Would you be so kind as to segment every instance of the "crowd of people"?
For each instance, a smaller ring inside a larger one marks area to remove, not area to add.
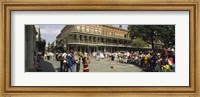
[[[74,51],[72,50],[70,51],[67,50],[64,52],[63,53],[59,51],[59,53],[56,53],[56,60],[59,61],[60,61],[60,71],[63,72],[79,72],[80,70],[80,65],[83,64],[83,72],[89,72],[89,68],[88,66],[90,62],[89,58],[85,52],[84,56],[81,52]]]
[[[54,55],[56,55],[52,52],[47,52],[44,54],[44,58],[48,60],[52,60],[56,58],[55,57]]]
[[[79,51],[72,51],[74,50],[69,51],[67,50],[63,52],[59,51],[55,52],[56,53],[50,52],[46,52],[44,55],[44,59],[49,60],[55,60],[60,61],[60,71],[63,72],[80,72],[80,66],[83,66],[83,72],[89,72],[89,64],[90,62],[89,57],[96,59],[98,61],[100,61],[102,59],[109,59],[109,61],[117,61],[123,63],[132,64],[142,68],[143,71],[148,72],[174,72],[175,70],[175,48],[170,48],[166,49],[164,48],[163,50],[159,50],[155,51],[155,50],[136,51],[116,52],[112,53],[106,52],[105,53],[100,51],[94,52],[90,54],[89,54],[85,52],[83,53]],[[34,67],[37,71],[41,71],[39,63],[39,61],[42,57],[41,52],[34,52]]]
[[[89,58],[87,54],[87,53],[82,54],[81,52],[73,51],[74,50],[69,51],[67,50],[64,52],[59,51],[54,53],[52,52],[45,52],[43,56],[41,52],[38,52],[34,51],[33,54],[33,59],[34,61],[33,66],[36,71],[41,71],[41,66],[39,65],[43,65],[40,63],[42,59],[46,60],[50,60],[48,61],[55,60],[60,61],[60,71],[63,72],[80,72],[80,66],[82,63],[83,67],[83,72],[89,72],[89,68],[88,65],[90,62]]]
[[[129,51],[123,52],[125,51],[111,53],[107,52],[106,53],[100,52],[94,52],[93,51],[92,56],[97,59],[96,60],[100,61],[102,59],[109,58],[110,61],[118,61],[122,63],[133,64],[138,66],[142,68],[143,71],[150,72],[174,72],[175,70],[175,48],[171,47],[167,49],[166,49],[154,51],[153,50],[137,51]]]
[[[40,60],[43,59],[42,56],[42,52],[38,52],[34,51],[33,54],[33,66],[36,71],[41,71]]]
[[[164,48],[163,50],[153,51],[133,51],[121,52],[109,53],[108,55],[111,61],[118,61],[122,63],[133,64],[138,66],[142,68],[143,71],[150,72],[175,72],[175,48],[170,48],[166,49]]]

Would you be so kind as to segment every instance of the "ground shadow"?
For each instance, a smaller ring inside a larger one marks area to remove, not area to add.
[[[48,62],[44,60],[41,60],[40,63],[41,68],[41,72],[55,72],[55,70],[52,63]]]

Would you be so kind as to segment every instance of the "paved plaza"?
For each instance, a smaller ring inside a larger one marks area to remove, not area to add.
[[[90,72],[141,72],[142,70],[142,69],[132,64],[122,63],[118,62],[117,60],[115,61],[111,61],[107,58],[99,60],[101,61],[95,59],[95,58],[90,57],[92,58],[90,58],[91,63],[89,64],[89,68]],[[60,72],[60,62],[55,60],[56,59],[51,59],[53,60],[42,60],[40,63],[42,71],[40,72]],[[81,64],[80,68],[80,72],[84,71],[83,70],[83,65]]]

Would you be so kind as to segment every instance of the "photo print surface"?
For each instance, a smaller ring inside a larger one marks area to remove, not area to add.
[[[76,24],[72,25],[64,24],[29,24],[24,26],[25,28],[25,71],[28,72],[175,72],[175,25],[138,25],[116,24],[98,24]]]

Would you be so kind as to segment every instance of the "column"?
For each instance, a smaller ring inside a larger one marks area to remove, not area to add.
[[[87,37],[86,35],[85,37],[85,43],[87,43],[88,42]]]
[[[96,43],[98,44],[98,37],[94,38],[96,39]]]
[[[70,51],[70,44],[68,44],[68,51]]]
[[[79,33],[78,36],[79,41],[78,41],[80,44],[81,40],[81,35]]]
[[[76,38],[78,43],[80,43],[80,35],[78,34],[77,33]]]
[[[81,42],[85,43],[85,35],[81,35],[83,36],[83,41]]]
[[[80,46],[80,47],[80,52],[84,53],[83,52],[82,46]]]
[[[86,42],[89,43],[89,36],[87,34],[86,38]]]
[[[99,43],[101,43],[101,37],[99,37]]]
[[[98,46],[96,46],[96,53],[98,50]]]
[[[75,45],[75,50],[78,51],[78,45]]]
[[[84,53],[85,51],[86,53],[86,46],[83,46],[83,55]]]
[[[91,35],[91,41],[92,45],[94,42],[93,41],[93,37]]]
[[[119,40],[117,40],[117,45],[119,45]]]
[[[106,44],[106,38],[104,38],[104,42],[102,43]]]
[[[86,53],[91,54],[91,47],[89,46],[87,46],[88,52]]]
[[[94,42],[96,45],[96,37],[94,37]]]
[[[72,38],[72,42],[75,42],[76,38],[74,34],[72,34],[73,40]]]

